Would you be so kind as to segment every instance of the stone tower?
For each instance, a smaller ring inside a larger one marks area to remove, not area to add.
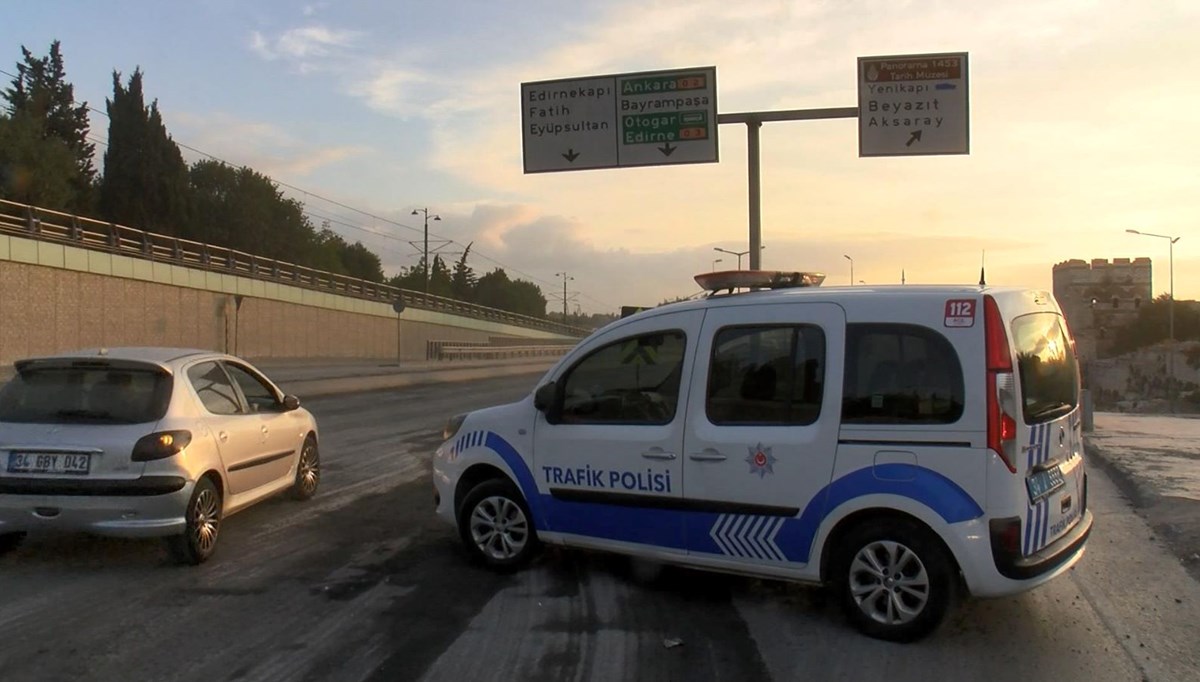
[[[1080,360],[1086,362],[1106,354],[1118,327],[1136,319],[1139,307],[1153,300],[1151,259],[1143,257],[1131,260],[1127,258],[1105,259],[1093,259],[1090,263],[1077,258],[1056,264],[1053,268],[1053,293],[1063,310],[1076,342]]]

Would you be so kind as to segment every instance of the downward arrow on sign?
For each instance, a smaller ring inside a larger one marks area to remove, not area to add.
[[[569,148],[568,152],[561,155],[569,162],[572,162],[581,155],[573,150],[573,148]]]
[[[669,157],[677,147],[672,147],[668,141],[663,147],[659,147],[658,150],[664,154],[664,155]]]
[[[919,129],[911,132],[911,136],[906,143],[906,147],[912,146],[913,143],[921,140],[923,130]]]

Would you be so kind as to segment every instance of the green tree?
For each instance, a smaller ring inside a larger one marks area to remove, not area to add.
[[[31,128],[19,123],[18,129],[37,135],[44,140],[56,140],[65,145],[71,155],[73,168],[67,176],[72,189],[72,195],[62,207],[80,212],[91,210],[96,172],[93,164],[94,146],[87,138],[89,130],[88,107],[87,102],[75,103],[73,85],[67,81],[60,42],[56,40],[51,44],[48,56],[36,58],[31,51],[22,46],[23,62],[16,64],[17,74],[3,94],[14,117],[27,116],[37,124]],[[59,178],[44,178],[34,182],[56,184]]]
[[[76,169],[71,151],[62,140],[42,135],[42,123],[26,112],[18,112],[9,117],[0,117],[0,198],[50,209],[68,211],[72,209],[77,190],[71,180],[75,177]]]
[[[285,197],[270,178],[246,167],[235,168],[218,161],[205,160],[195,163],[189,171],[191,214],[183,235],[189,238],[266,257],[346,274],[342,254],[346,246],[344,241],[329,229],[316,234],[299,201]]]
[[[144,102],[142,74],[139,68],[131,75],[127,86],[121,85],[121,73],[113,71],[113,98],[105,101],[110,121],[108,147],[104,157],[104,173],[100,186],[100,208],[106,219],[133,227],[168,234],[187,233],[189,202],[189,172],[179,149],[168,134],[155,100],[147,107]]]
[[[1114,355],[1119,355],[1161,342],[1168,339],[1170,326],[1170,297],[1166,294],[1162,294],[1153,301],[1142,305],[1138,310],[1137,318],[1129,323],[1117,329],[1112,351]],[[1200,340],[1200,313],[1194,305],[1176,300],[1174,310],[1175,339],[1180,340]]]
[[[384,282],[384,277],[380,257],[371,251],[360,242],[356,242],[352,244],[346,244],[343,240],[343,246],[341,252],[341,259],[347,275],[374,282]]]
[[[476,288],[476,302],[483,305],[525,315],[544,318],[546,314],[546,299],[537,285],[523,280],[511,280],[503,269],[498,268],[479,278]]]
[[[473,270],[466,262],[473,243],[467,245],[454,267],[451,278],[450,296],[458,300],[470,302],[474,300],[475,288],[478,279]]]

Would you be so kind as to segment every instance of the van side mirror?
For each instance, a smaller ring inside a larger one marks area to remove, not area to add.
[[[282,404],[285,411],[293,411],[299,409],[300,405],[300,401],[298,397],[294,395],[285,395]]]
[[[537,389],[534,395],[534,407],[539,411],[545,413],[550,409],[553,404],[556,394],[557,387],[555,382],[552,381],[543,385]]]

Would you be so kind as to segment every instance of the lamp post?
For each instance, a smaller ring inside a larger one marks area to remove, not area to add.
[[[738,259],[738,270],[741,270],[741,258],[751,252],[750,250],[738,252],[717,247],[714,247],[714,251],[720,252],[736,256]],[[765,249],[765,245],[760,245],[759,250]]]
[[[717,258],[719,259],[714,259],[712,262],[712,271],[715,272],[716,263],[717,264],[723,261],[723,259]]]
[[[413,210],[412,215],[417,215],[424,214],[424,246],[423,250],[424,268],[424,292],[428,294],[429,288],[430,276],[429,249],[428,224],[430,217],[429,208],[425,208]],[[434,214],[432,219],[436,221],[441,221],[440,216]]]
[[[1174,412],[1174,344],[1175,340],[1174,323],[1173,267],[1173,246],[1181,237],[1143,232],[1135,229],[1126,229],[1127,233],[1164,239],[1168,240],[1169,248],[1169,300],[1168,304],[1169,316],[1169,338],[1170,342],[1168,353],[1168,397],[1171,411]]]
[[[854,284],[854,259],[848,255],[844,254],[844,258],[850,262],[850,283],[852,287]]]

